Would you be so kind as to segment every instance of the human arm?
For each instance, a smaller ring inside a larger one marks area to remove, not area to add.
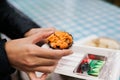
[[[17,40],[11,40],[6,42],[5,45],[5,50],[7,54],[8,59],[10,63],[11,66],[15,68],[21,70],[28,72],[35,71],[47,72],[51,72],[55,66],[55,65],[59,59],[63,56],[65,55],[60,55],[59,53],[63,54],[67,54],[66,55],[70,53],[70,51],[68,50],[55,50],[55,51],[50,49],[50,51],[48,48],[48,50],[40,48],[40,46],[38,52],[36,52],[35,53],[38,54],[39,52],[42,53],[40,56],[43,55],[43,56],[43,59],[42,57],[33,56],[34,53],[27,52],[24,53],[24,49],[25,51],[27,50],[29,51],[30,50],[34,52],[35,51],[37,51],[38,46],[34,44],[34,45],[31,43],[28,44],[29,40],[30,42],[32,38],[26,37],[27,38],[18,39],[15,38],[20,38],[25,36],[23,35],[27,32],[32,31],[29,29],[34,28],[38,28],[39,26],[32,22],[27,19],[29,18],[25,19],[27,18],[24,19],[23,14],[22,16],[18,14],[18,12],[13,15],[12,15],[8,12],[9,13],[4,14],[1,14],[1,18],[3,16],[2,20],[0,20],[2,25],[0,28],[1,32],[2,32],[8,36],[12,39],[16,39]],[[4,8],[6,9],[2,11],[5,13],[7,8],[11,10],[10,12],[14,12],[14,10],[7,6],[7,7]],[[14,15],[18,15],[20,16],[18,18],[18,16],[15,18],[14,19]],[[45,56],[49,56],[49,59],[44,58],[45,57]],[[41,66],[40,65],[44,65],[44,67],[45,68],[41,68]],[[54,58],[56,54],[57,57],[58,55],[58,58]],[[29,61],[29,62],[29,63],[23,61],[27,61],[25,60]],[[38,65],[39,64],[40,67],[34,65]],[[28,46],[32,46],[31,48]],[[48,55],[50,55],[51,54],[53,55],[51,56]],[[33,51],[34,46],[35,48]],[[42,52],[41,52],[42,50],[44,51]],[[41,36],[43,35],[42,33]],[[41,35],[37,36],[38,37]],[[47,67],[45,67],[46,66],[47,64]],[[28,22],[26,21],[28,20]],[[46,52],[47,50],[48,52]],[[46,53],[50,53],[48,54]],[[28,60],[32,60],[30,61]],[[40,60],[40,64],[39,62]],[[47,55],[44,55],[45,54]]]
[[[30,30],[32,28],[38,28],[41,27],[36,24],[29,18],[21,12],[15,8],[15,7],[10,4],[5,0],[0,0],[0,32],[1,32],[7,35],[9,38],[14,39],[24,37],[24,34]],[[6,77],[11,74],[11,73],[15,71],[16,70],[12,68],[10,64],[7,56],[6,51],[4,47],[4,45],[7,41],[4,39],[5,40],[0,40],[0,66],[1,64],[0,69],[0,79]]]
[[[10,4],[5,0],[1,0],[0,3],[0,32],[4,33],[5,34],[12,39],[14,39],[24,37],[24,34],[32,28],[38,28],[41,27],[34,22],[27,16],[23,14],[23,13],[18,10],[13,6]]]

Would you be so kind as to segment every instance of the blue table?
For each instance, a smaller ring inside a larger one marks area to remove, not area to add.
[[[39,25],[40,25],[43,27],[51,27],[51,26],[55,27],[60,30],[66,31],[72,34],[75,41],[76,41],[87,36],[94,34],[100,36],[104,36],[112,38],[117,40],[120,41],[120,8],[108,3],[101,0],[7,0],[11,3],[26,14],[27,15],[34,21]]]
[[[99,0],[9,0],[9,1],[22,11],[37,23],[43,27],[48,27],[53,26],[57,28],[58,29],[70,32],[74,37],[75,40],[79,40],[79,39],[90,35],[95,34],[99,36],[105,36],[113,38],[120,41],[120,8],[117,7],[103,1]]]

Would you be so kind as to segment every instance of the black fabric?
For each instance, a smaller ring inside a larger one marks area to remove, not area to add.
[[[0,80],[5,80],[3,79],[8,77],[9,79],[11,72],[12,74],[15,70],[15,69],[11,67],[7,57],[6,52],[4,48],[4,47],[6,40],[4,39],[2,40],[0,40]]]
[[[4,1],[0,3],[0,32],[4,33],[5,34],[11,38],[12,39],[14,39],[24,37],[24,33],[28,31],[29,29],[33,28],[37,28],[41,27],[39,26],[35,23],[27,16],[23,14],[23,13],[18,10],[13,6],[10,4],[5,0]]]
[[[10,4],[5,0],[0,0],[0,32],[5,34],[12,39],[15,39],[24,37],[25,32],[26,32],[32,28],[38,28],[41,26],[39,26],[35,23],[28,17],[18,10],[13,6]],[[1,40],[0,41],[0,80],[11,80],[10,75],[12,73],[16,70],[10,66],[12,65],[10,65],[4,48],[4,45],[6,41],[5,39]]]
[[[0,78],[0,80],[12,80],[10,75]]]

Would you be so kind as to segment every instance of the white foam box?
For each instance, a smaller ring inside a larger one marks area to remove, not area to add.
[[[115,50],[111,49],[101,48],[86,46],[81,43],[83,43],[89,40],[97,38],[97,36],[95,35],[91,35],[93,36],[90,36],[84,39],[82,39],[79,41],[75,42],[71,48],[69,48],[73,50],[73,54],[70,55],[62,58],[59,62],[54,72],[55,73],[64,75],[78,78],[82,79],[91,80],[117,80],[119,77],[120,65],[119,61],[120,63],[120,50]],[[88,54],[88,53],[96,55],[104,56],[108,59],[105,62],[105,63],[100,72],[99,76],[95,77],[97,76],[93,76],[85,74],[79,73],[75,73],[74,71],[78,65],[79,65],[81,61],[84,57],[84,56]],[[46,45],[42,46],[45,48],[50,48]],[[37,74],[39,74],[38,72]]]

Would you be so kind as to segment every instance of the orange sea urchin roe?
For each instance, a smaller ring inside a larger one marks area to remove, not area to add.
[[[47,39],[49,46],[55,49],[65,49],[69,48],[72,44],[73,43],[73,39],[72,35],[69,34],[69,33],[61,31],[56,31],[56,32],[47,38]]]

